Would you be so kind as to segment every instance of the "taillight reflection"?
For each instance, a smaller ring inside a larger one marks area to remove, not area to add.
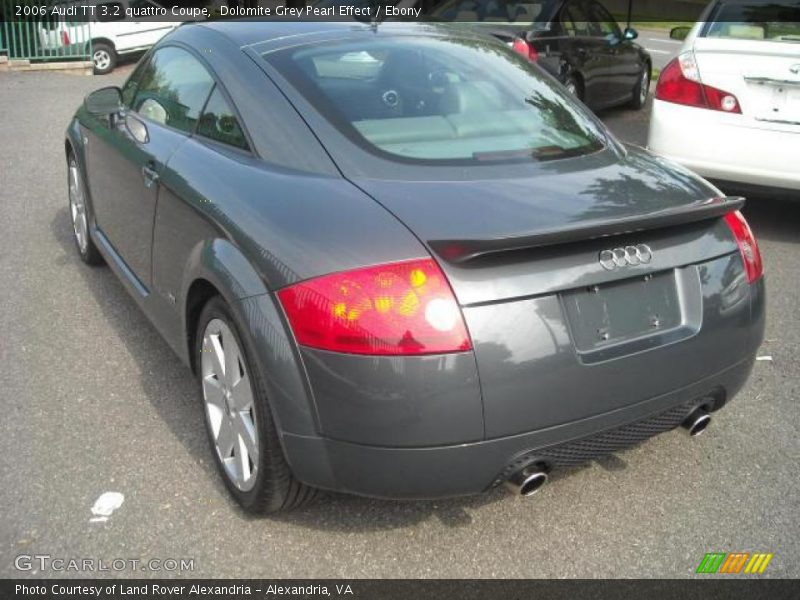
[[[535,62],[538,60],[538,53],[533,45],[521,38],[516,38],[513,42],[511,46],[514,51],[529,59],[530,61]]]

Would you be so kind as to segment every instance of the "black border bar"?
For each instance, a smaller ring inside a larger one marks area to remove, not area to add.
[[[13,579],[0,581],[0,597],[4,600],[31,598],[50,600],[74,600],[92,598],[103,600],[137,600],[144,599],[187,600],[270,599],[283,598],[366,600],[378,599],[417,600],[571,600],[575,598],[590,598],[594,600],[638,599],[679,600],[701,599],[706,600],[764,599],[777,600],[796,598],[800,586],[797,580],[781,579],[748,579],[738,576],[725,577],[713,575],[687,580],[368,580],[175,579],[171,580],[97,579]]]

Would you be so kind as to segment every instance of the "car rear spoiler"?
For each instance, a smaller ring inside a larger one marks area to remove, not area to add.
[[[745,197],[717,197],[631,217],[588,221],[576,226],[570,225],[514,237],[486,239],[429,240],[429,244],[436,253],[448,262],[461,263],[489,254],[557,245],[641,231],[668,227],[715,218],[740,209],[744,206]]]

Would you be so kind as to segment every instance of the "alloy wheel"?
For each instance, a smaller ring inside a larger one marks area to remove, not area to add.
[[[643,73],[640,86],[640,103],[643,104],[646,102],[649,90],[650,79],[650,75],[649,71],[646,67]]]
[[[88,245],[88,226],[85,197],[80,175],[76,162],[72,159],[69,164],[68,184],[70,208],[74,234],[81,253],[86,254]]]
[[[248,491],[254,486],[258,470],[259,442],[254,397],[244,356],[230,327],[221,319],[212,319],[205,328],[201,355],[202,385],[208,425],[216,451],[230,481],[241,491]]]
[[[566,82],[565,86],[568,92],[572,95],[576,97],[577,97],[577,87],[576,83],[572,80],[570,80]]]
[[[93,55],[93,61],[95,66],[97,70],[102,71],[108,68],[111,62],[111,58],[109,54],[106,50],[96,50]]]

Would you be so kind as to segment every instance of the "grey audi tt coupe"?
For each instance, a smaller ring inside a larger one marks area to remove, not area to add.
[[[498,41],[446,25],[220,22],[181,26],[146,54],[122,88],[104,88],[89,95],[68,127],[65,143],[71,213],[77,249],[86,264],[107,263],[175,351],[197,375],[211,448],[228,489],[245,509],[264,513],[306,503],[320,488],[394,499],[476,494],[504,484],[524,496],[537,491],[551,470],[613,452],[680,425],[697,435],[744,384],[763,334],[765,297],[759,248],[740,211],[744,200],[729,197],[690,172],[636,147],[622,145],[554,79]]]

